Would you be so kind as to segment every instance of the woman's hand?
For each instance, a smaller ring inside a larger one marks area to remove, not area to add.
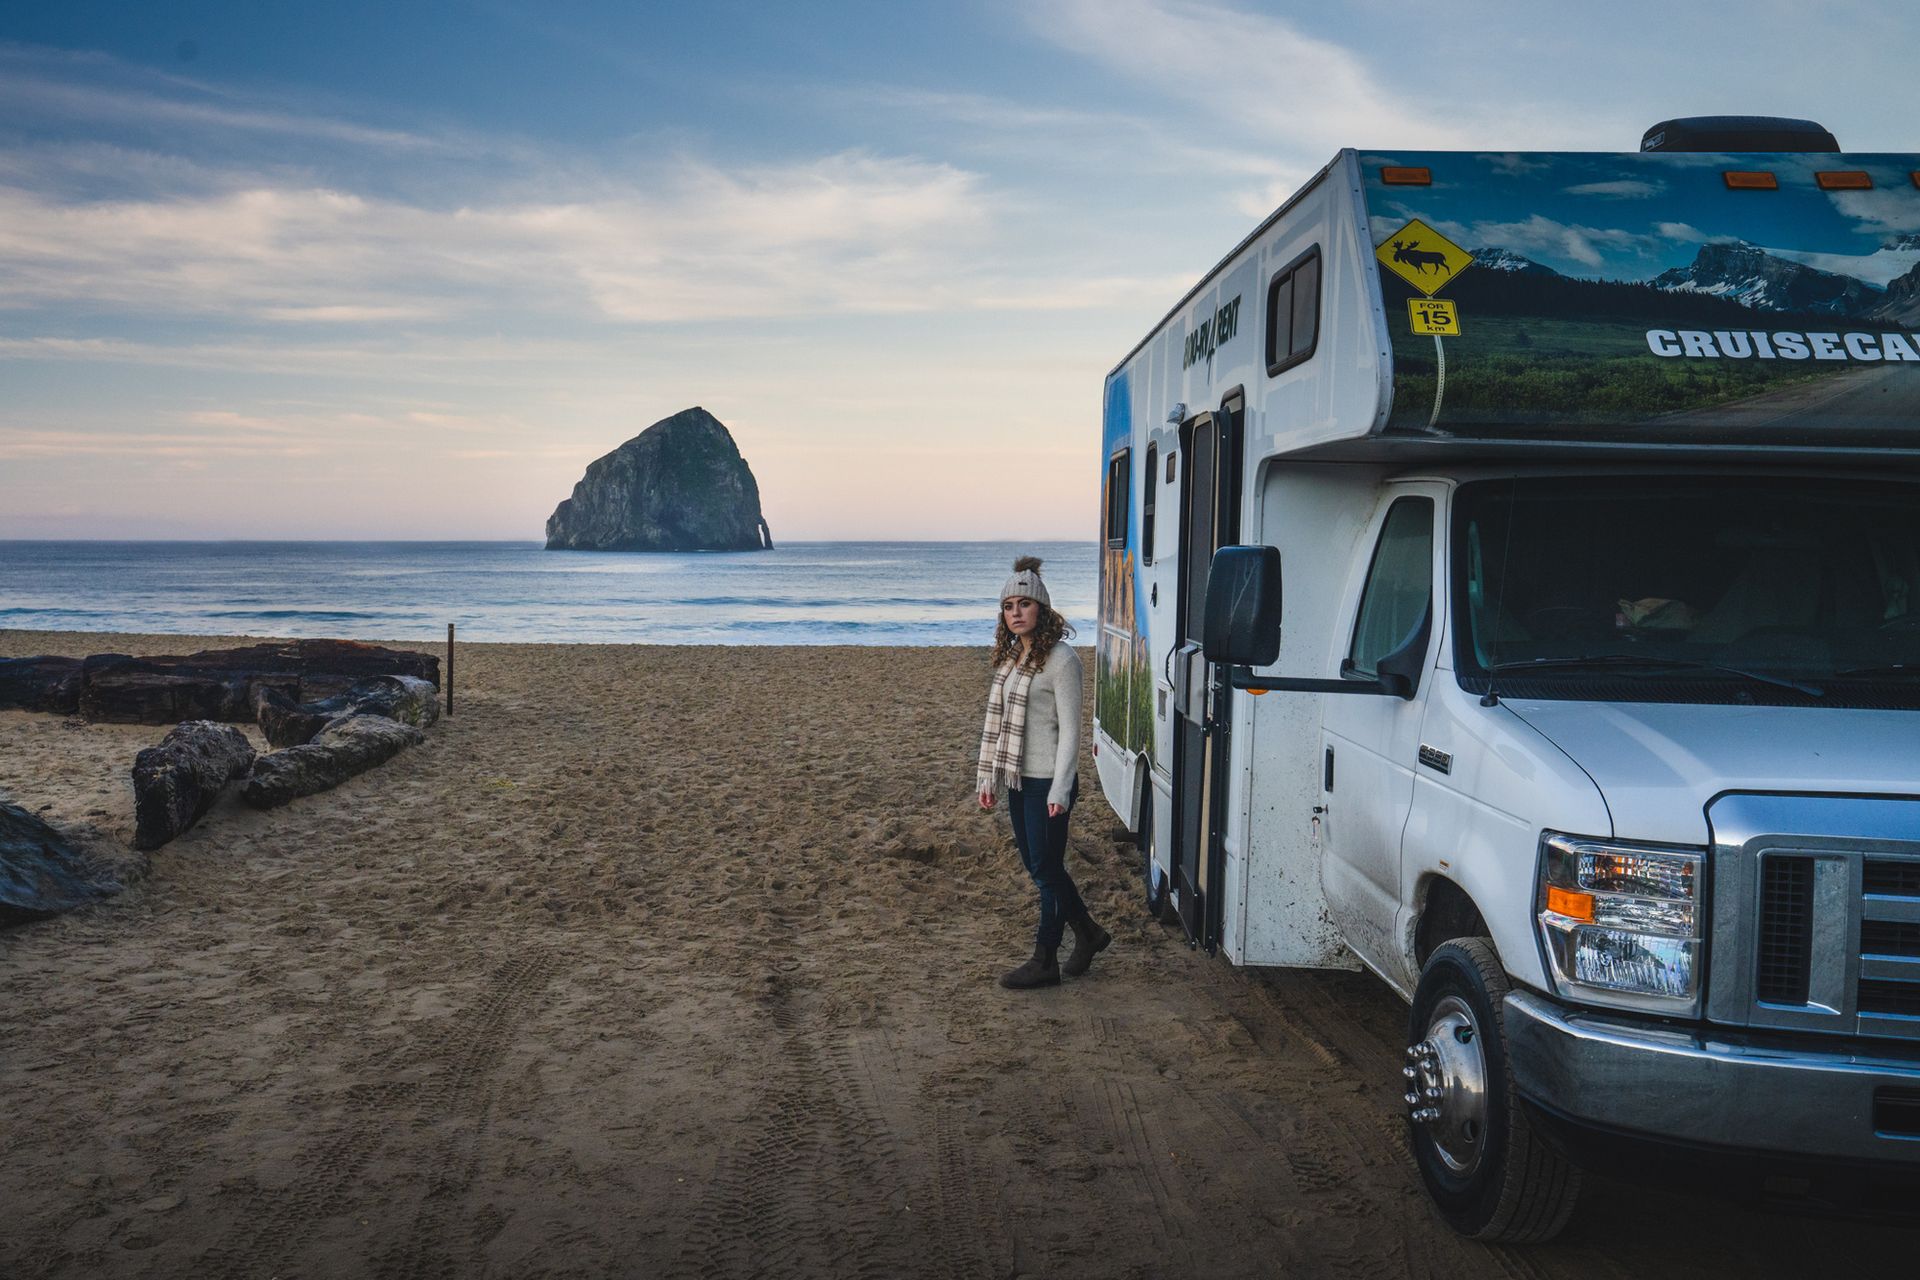
[[[994,805],[994,794],[990,791],[982,791],[977,794],[977,798],[980,808],[984,810],[991,810]]]
[[[1064,805],[1050,803],[1048,806],[1048,813],[1050,817],[1055,818],[1062,817],[1067,811]]]

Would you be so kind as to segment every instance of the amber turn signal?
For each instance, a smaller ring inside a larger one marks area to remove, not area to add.
[[[1551,884],[1547,889],[1547,909],[1557,914],[1590,923],[1594,918],[1594,898],[1592,894],[1568,890]]]

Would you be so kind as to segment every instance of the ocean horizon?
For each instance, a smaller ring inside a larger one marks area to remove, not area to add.
[[[723,644],[984,645],[992,640],[996,594],[1017,555],[1040,554],[1053,600],[1085,644],[1092,643],[1098,560],[1097,542],[791,542],[767,551],[682,553],[547,551],[539,541],[216,541],[0,540],[0,629],[210,635],[232,634],[418,642],[444,639],[449,622],[471,642]]]

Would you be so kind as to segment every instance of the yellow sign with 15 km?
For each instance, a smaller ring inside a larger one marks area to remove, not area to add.
[[[1434,298],[1411,298],[1408,303],[1411,330],[1415,335],[1459,336],[1460,332],[1458,311],[1454,301]]]
[[[1430,297],[1447,284],[1473,261],[1473,256],[1415,217],[1376,248],[1376,256],[1382,264],[1403,278],[1422,293]]]

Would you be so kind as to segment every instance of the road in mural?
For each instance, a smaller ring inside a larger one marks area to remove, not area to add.
[[[1557,425],[1580,424],[1583,436],[1708,438],[1717,432],[1767,431],[1786,444],[1873,444],[1912,436],[1920,419],[1920,189],[1913,156],[1397,153],[1362,157],[1396,376],[1390,432],[1550,436]],[[1452,303],[1459,334],[1435,338],[1415,305],[1431,295]],[[1431,186],[1383,186],[1379,172],[1387,165],[1428,167]],[[1817,172],[1864,174],[1864,189],[1822,190]],[[1773,188],[1735,189],[1725,177],[1729,170],[1772,175]]]

